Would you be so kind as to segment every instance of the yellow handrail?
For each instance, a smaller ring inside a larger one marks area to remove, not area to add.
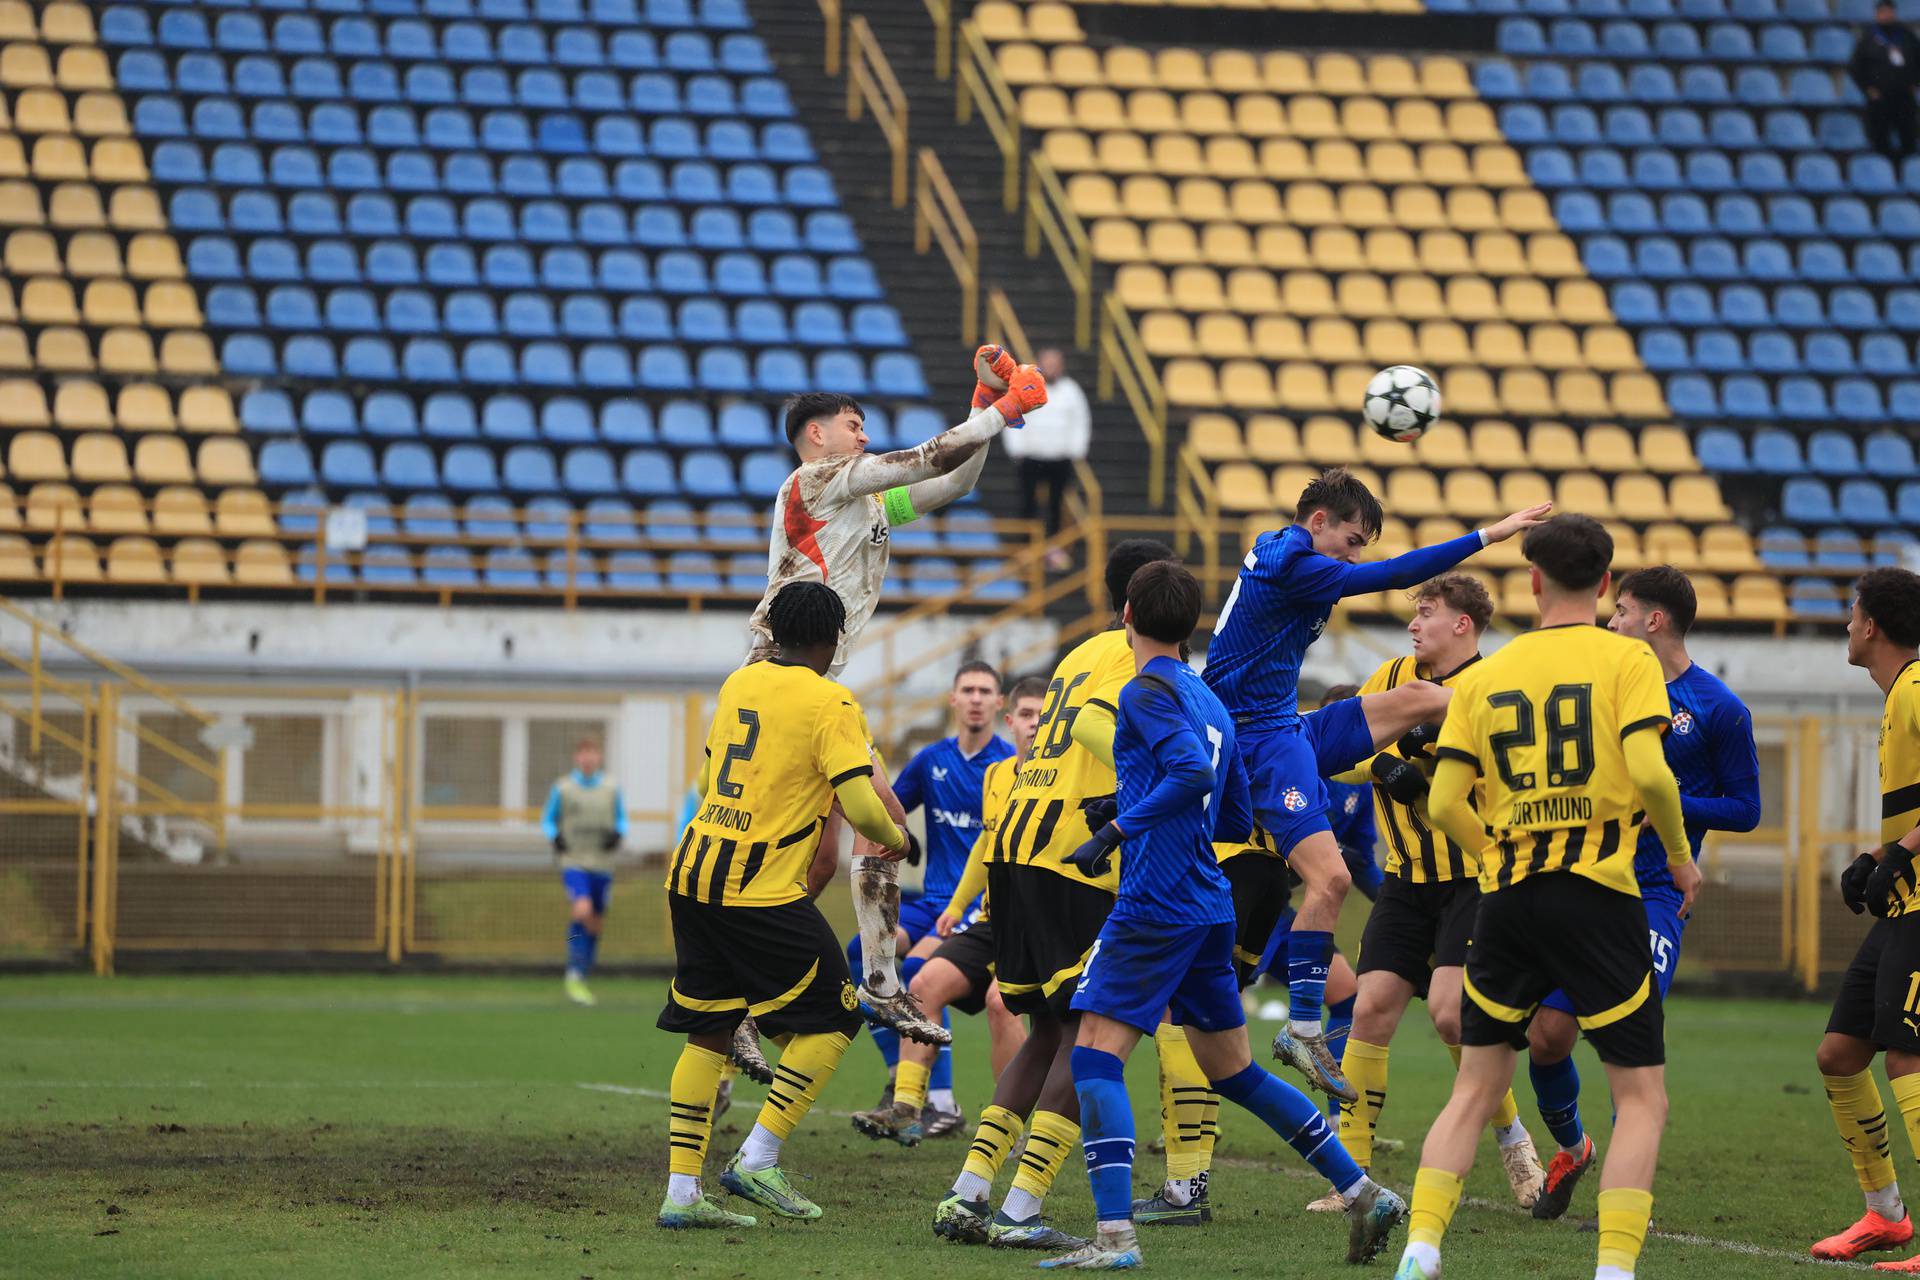
[[[1160,508],[1165,502],[1167,423],[1166,394],[1158,372],[1146,354],[1133,321],[1116,296],[1108,294],[1103,305],[1099,352],[1099,394],[1102,399],[1111,397],[1116,378],[1149,445],[1149,503]]]
[[[950,77],[952,70],[953,36],[953,24],[951,0],[925,0],[925,5],[934,27],[935,72],[938,79],[944,80]]]
[[[1178,483],[1176,487],[1175,515],[1183,552],[1197,539],[1201,547],[1202,562],[1211,570],[1218,568],[1221,537],[1218,493],[1210,474],[1191,449],[1187,447],[1177,455]]]
[[[871,110],[892,154],[891,204],[896,208],[904,206],[908,198],[907,152],[908,144],[908,105],[906,97],[865,17],[856,15],[847,23],[847,115],[850,122],[860,120],[863,106]]]
[[[51,626],[4,597],[0,597],[0,611],[29,627],[34,634],[68,649],[86,661],[102,668],[130,687],[170,706],[204,725],[213,723],[216,717],[211,713],[195,706],[137,671]]]
[[[819,8],[824,20],[823,59],[824,72],[829,77],[837,76],[840,70],[842,31],[841,8],[840,0],[819,0]]]
[[[956,120],[963,125],[969,121],[976,104],[1004,159],[1003,206],[1008,212],[1016,211],[1019,201],[1019,159],[1021,152],[1021,122],[1017,101],[999,70],[988,45],[972,21],[960,25],[960,72],[956,85]],[[1085,346],[1084,338],[1077,345]]]
[[[936,154],[924,146],[918,154],[914,226],[916,254],[926,254],[932,240],[937,239],[960,285],[962,311],[960,333],[963,348],[974,346],[978,333],[979,301],[979,248],[977,235]]]
[[[1043,237],[1053,251],[1075,299],[1075,345],[1084,348],[1090,343],[1093,281],[1090,240],[1081,219],[1070,206],[1055,171],[1037,151],[1028,157],[1028,171],[1025,249],[1029,258],[1037,254]]]

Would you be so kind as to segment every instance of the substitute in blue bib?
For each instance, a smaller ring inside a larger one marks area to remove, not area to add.
[[[564,989],[574,1003],[589,1006],[596,1002],[585,982],[595,961],[611,888],[614,855],[626,833],[626,811],[619,788],[604,773],[601,746],[597,739],[583,738],[575,746],[572,771],[552,784],[542,818],[542,830],[561,862],[563,886],[571,904]]]

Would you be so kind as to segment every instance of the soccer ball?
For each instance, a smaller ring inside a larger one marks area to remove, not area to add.
[[[1363,407],[1364,416],[1370,428],[1385,439],[1408,444],[1420,437],[1440,414],[1441,402],[1437,386],[1430,375],[1416,366],[1398,365],[1381,370],[1368,384]]]

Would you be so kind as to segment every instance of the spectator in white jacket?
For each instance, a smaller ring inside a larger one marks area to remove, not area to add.
[[[1047,488],[1045,530],[1050,537],[1060,530],[1063,499],[1073,478],[1075,461],[1086,458],[1090,449],[1091,419],[1089,402],[1083,389],[1066,372],[1062,352],[1051,347],[1038,353],[1037,364],[1048,382],[1048,404],[1027,413],[1023,430],[1004,434],[1007,452],[1017,460],[1023,499],[1023,518],[1032,519],[1037,514],[1041,487]],[[1049,557],[1050,568],[1065,569],[1066,555],[1057,551]]]

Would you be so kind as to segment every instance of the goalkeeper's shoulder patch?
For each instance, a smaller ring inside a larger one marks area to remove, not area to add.
[[[905,486],[897,486],[885,491],[883,498],[884,512],[889,524],[895,526],[908,524],[918,519],[920,514],[915,510],[909,488]]]

